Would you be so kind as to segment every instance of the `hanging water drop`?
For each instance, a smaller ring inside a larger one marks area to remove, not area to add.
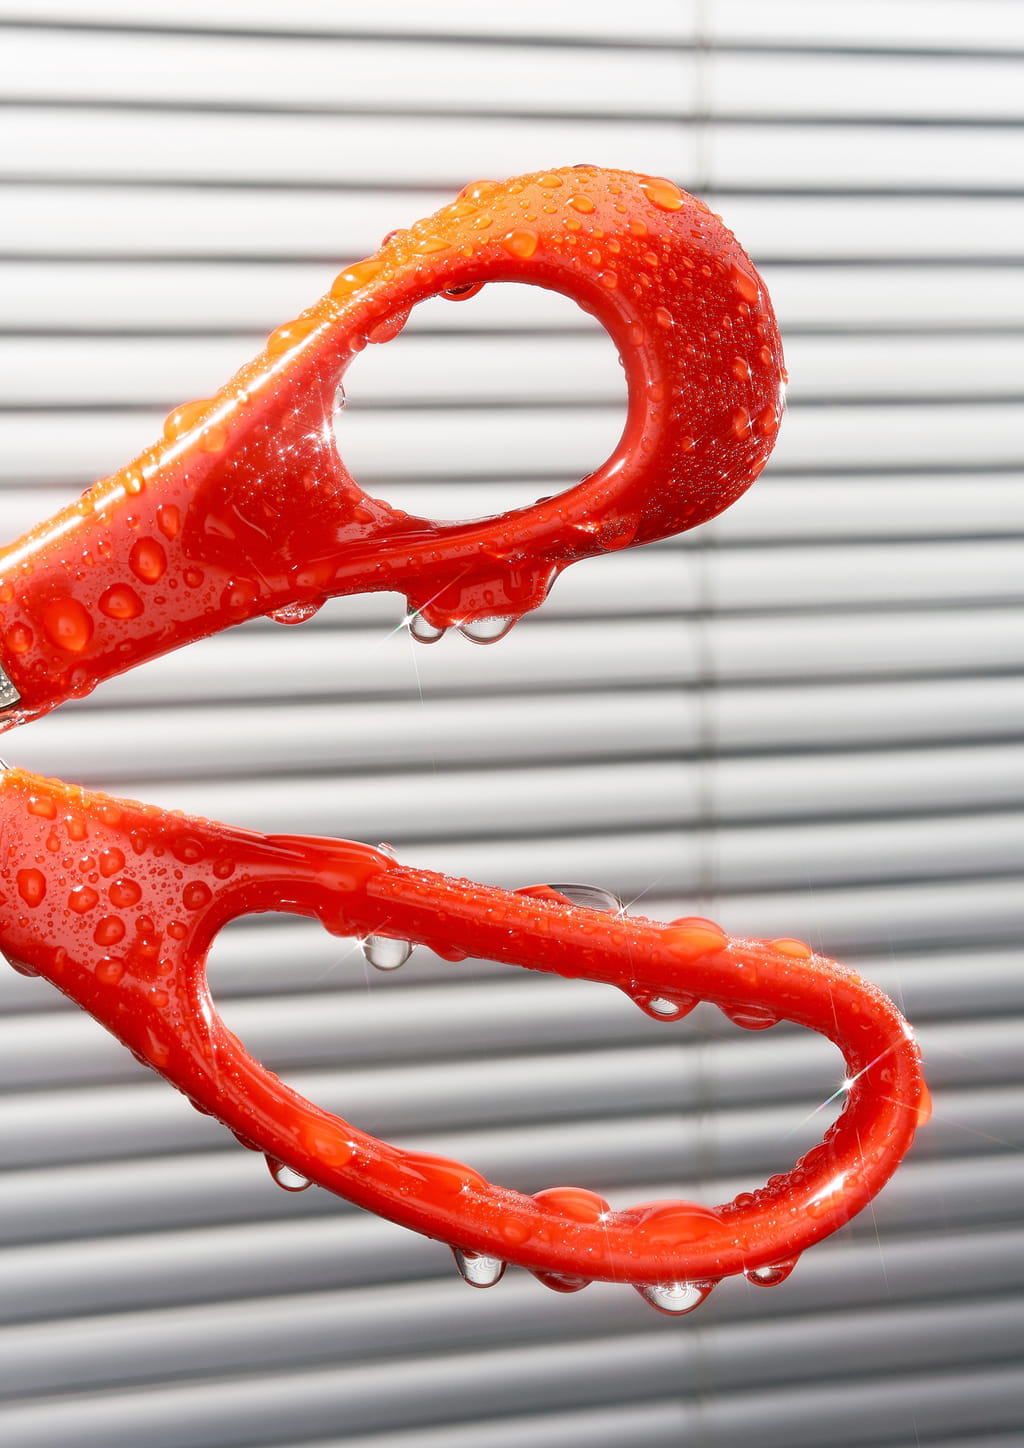
[[[459,625],[459,632],[468,640],[474,643],[484,645],[493,643],[505,637],[517,621],[514,616],[494,616],[467,621]]]
[[[738,1004],[720,1007],[724,1014],[736,1025],[747,1030],[765,1030],[779,1023],[779,1017],[765,1008],[749,1004]]]
[[[313,617],[322,608],[322,602],[296,602],[273,611],[268,615],[272,620],[283,625],[294,626],[302,623]]]
[[[428,622],[421,613],[410,606],[406,622],[410,635],[419,642],[425,644],[435,643],[442,638],[446,631],[445,627],[438,627]]]
[[[468,300],[479,293],[484,286],[483,282],[465,284],[446,289],[440,294],[442,298],[452,301]]]
[[[333,411],[335,416],[345,409],[347,401],[346,395],[343,383],[339,381],[336,391],[334,400]]]
[[[659,1020],[674,1021],[682,1019],[694,1009],[698,1002],[696,997],[684,996],[673,998],[654,996],[637,1002],[646,1013]]]
[[[533,1274],[538,1281],[551,1290],[565,1294],[575,1293],[590,1285],[590,1279],[574,1275],[549,1272],[534,1272]]]
[[[313,1184],[310,1180],[289,1166],[267,1155],[266,1162],[271,1175],[278,1186],[289,1192],[300,1192],[309,1188]]]
[[[413,944],[407,941],[376,935],[370,935],[361,944],[367,962],[380,971],[389,971],[397,969],[404,965],[413,952]]]
[[[794,1269],[798,1260],[797,1256],[774,1263],[745,1270],[745,1277],[751,1284],[767,1287],[778,1285],[787,1279]]]
[[[477,1288],[484,1288],[494,1286],[504,1275],[506,1264],[502,1259],[484,1254],[452,1247],[452,1250],[459,1273],[468,1284]]]
[[[657,1310],[667,1315],[684,1315],[693,1311],[705,1301],[715,1286],[715,1282],[678,1282],[667,1284],[654,1284],[640,1285],[637,1289],[647,1302]]]

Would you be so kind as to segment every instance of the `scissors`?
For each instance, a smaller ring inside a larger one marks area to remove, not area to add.
[[[450,1246],[471,1285],[491,1286],[512,1261],[563,1293],[600,1279],[631,1284],[660,1312],[691,1312],[722,1278],[742,1273],[759,1286],[783,1282],[800,1253],[844,1223],[884,1186],[930,1110],[914,1033],[881,991],[798,940],[737,940],[709,920],[645,921],[593,888],[553,884],[509,892],[400,864],[386,851],[351,842],[245,832],[7,769],[0,776],[3,905],[0,946],[16,968],[44,976],[114,1033],[134,1053],[266,1158],[282,1186],[318,1185]],[[719,218],[667,179],[584,166],[472,184],[433,216],[389,236],[377,253],[343,270],[326,296],[271,336],[264,351],[213,398],[175,409],[156,445],[0,554],[0,727],[24,723],[137,663],[260,614],[299,623],[331,596],[382,589],[406,594],[409,632],[427,644],[455,625],[473,642],[492,643],[545,598],[558,573],[578,560],[671,536],[717,515],[747,488],[766,463],[781,421],[785,372],[769,297],[751,262]],[[204,968],[213,937],[228,920],[266,909],[315,916],[331,933],[361,938],[371,964],[393,969],[420,943],[453,963],[472,955],[619,987],[653,1018],[675,1022],[706,1000],[752,1031],[788,1020],[828,1036],[846,1057],[845,1109],[817,1147],[759,1191],[713,1207],[682,1201],[645,1202],[619,1211],[585,1187],[558,1185],[530,1196],[486,1181],[472,1166],[389,1146],[303,1099],[253,1059],[217,1015]],[[600,469],[559,495],[473,523],[442,523],[400,512],[361,490],[338,455],[330,420],[346,366],[364,346],[396,336],[414,305],[438,293],[456,300],[494,281],[524,281],[564,293],[603,322],[624,360],[630,402],[621,441]]]

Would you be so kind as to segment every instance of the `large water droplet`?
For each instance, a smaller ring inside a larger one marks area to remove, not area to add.
[[[765,1008],[753,1005],[739,1004],[720,1007],[724,1014],[736,1025],[748,1030],[763,1030],[778,1024],[779,1017]]]
[[[495,1285],[504,1275],[506,1264],[502,1259],[484,1254],[452,1247],[453,1253],[458,1270],[465,1281],[470,1285],[477,1288],[485,1288]]]
[[[404,965],[413,952],[413,946],[410,942],[377,935],[370,935],[361,943],[366,960],[378,970],[389,971],[397,969]]]
[[[322,602],[296,602],[271,612],[268,616],[279,624],[292,626],[300,624],[311,618],[322,608]]]
[[[446,631],[445,627],[438,627],[428,622],[421,613],[410,606],[407,618],[407,625],[410,635],[419,642],[425,644],[435,643],[442,638]]]
[[[774,1263],[746,1270],[745,1275],[748,1281],[753,1284],[766,1287],[778,1285],[787,1279],[797,1264],[798,1258],[794,1257]]]
[[[560,882],[549,884],[550,889],[564,896],[578,906],[606,913],[623,914],[625,910],[624,902],[612,892],[600,887],[585,884]]]
[[[507,635],[517,620],[514,616],[494,616],[467,621],[459,625],[459,632],[468,640],[474,643],[484,645],[494,643]]]
[[[458,301],[467,300],[478,294],[484,285],[483,281],[475,283],[468,283],[447,289],[440,294],[445,299],[452,301]]]
[[[266,1162],[271,1175],[279,1187],[290,1192],[300,1192],[305,1190],[313,1184],[310,1180],[292,1168],[267,1155]]]
[[[590,1285],[590,1279],[583,1277],[566,1274],[543,1272],[536,1272],[532,1274],[546,1287],[554,1291],[566,1294],[577,1292]]]
[[[645,1300],[658,1311],[668,1315],[684,1315],[693,1311],[703,1303],[713,1290],[715,1283],[706,1281],[700,1282],[678,1282],[666,1284],[651,1284],[638,1286],[638,1290]]]
[[[636,1001],[646,1013],[659,1020],[671,1021],[680,1020],[690,1013],[698,1003],[698,998],[690,996],[680,996],[673,998],[656,996]]]

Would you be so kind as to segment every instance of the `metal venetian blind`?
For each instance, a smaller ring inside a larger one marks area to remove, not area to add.
[[[878,978],[920,1027],[937,1117],[871,1215],[808,1256],[777,1292],[728,1281],[695,1317],[670,1322],[611,1286],[558,1298],[517,1272],[488,1294],[465,1289],[443,1249],[315,1192],[282,1194],[253,1159],[38,981],[0,976],[0,1437],[13,1448],[299,1448],[493,1448],[700,1444],[702,1448],[1011,1448],[1024,1434],[1020,928],[1024,825],[1020,405],[1024,387],[1024,6],[993,0],[543,5],[349,4],[1,0],[1,508],[8,537],[150,441],[171,405],[208,392],[349,261],[474,177],[587,159],[669,174],[713,199],[767,276],[787,340],[792,406],[775,459],[749,497],[697,536],[573,569],[541,610],[490,651],[449,640],[423,651],[395,630],[402,600],[386,596],[334,604],[298,631],[258,622],[135,672],[3,743],[15,763],[241,824],[393,841],[404,859],[509,885],[571,877],[608,885],[654,916],[712,912],[734,933],[802,934]],[[212,979],[229,1025],[292,1084],[371,1131],[461,1158],[522,1189],[578,1180],[623,1203],[674,1194],[718,1201],[787,1166],[820,1132],[841,1067],[830,1047],[792,1030],[747,1037],[707,1010],[674,1027],[653,1023],[611,992],[418,953],[397,979],[368,973],[357,950],[287,917],[240,923],[217,946]],[[474,516],[565,486],[608,451],[623,415],[622,385],[609,342],[566,304],[519,289],[493,289],[466,305],[424,307],[401,338],[356,362],[338,437],[361,482],[400,504]]]

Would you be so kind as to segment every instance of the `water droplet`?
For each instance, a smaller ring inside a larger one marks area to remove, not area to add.
[[[926,1084],[922,1081],[921,1090],[916,1109],[915,1127],[919,1128],[927,1125],[931,1118],[933,1110],[933,1106],[931,1094]]]
[[[534,1277],[546,1287],[554,1291],[565,1294],[577,1292],[590,1285],[591,1279],[567,1274],[543,1272],[533,1272]]]
[[[125,937],[125,926],[122,920],[116,916],[105,916],[99,922],[92,937],[96,943],[105,946],[118,943]]]
[[[367,332],[367,340],[374,344],[381,344],[391,340],[401,333],[407,322],[411,311],[407,309],[377,323]]]
[[[279,624],[290,626],[298,625],[309,620],[322,608],[322,602],[296,602],[271,612],[269,617]]]
[[[611,1212],[610,1204],[597,1194],[585,1188],[573,1187],[551,1187],[535,1193],[535,1200],[552,1208],[572,1220],[583,1223],[592,1224]]]
[[[119,908],[128,908],[138,902],[142,893],[141,888],[137,882],[130,878],[122,878],[113,882],[109,889],[109,896],[112,904]],[[101,859],[101,873],[103,868],[103,863]]]
[[[501,243],[504,249],[510,254],[521,259],[527,259],[535,253],[540,242],[536,232],[528,229],[516,229],[506,234]]]
[[[369,935],[362,943],[363,952],[369,964],[382,971],[390,971],[400,968],[412,955],[414,947],[410,942],[377,935]]]
[[[122,851],[114,846],[101,852],[98,863],[101,875],[107,878],[117,874],[125,865],[125,857]]]
[[[738,356],[734,358],[731,368],[733,376],[739,381],[749,381],[751,374],[749,364],[743,357]]]
[[[654,316],[656,324],[661,328],[667,330],[672,328],[674,324],[674,320],[671,313],[666,308],[658,308],[655,312]]]
[[[129,565],[133,571],[142,581],[152,583],[158,581],[163,575],[167,566],[167,559],[165,551],[160,543],[152,538],[139,539],[133,547],[129,556]]]
[[[693,1311],[703,1303],[710,1294],[716,1284],[708,1281],[700,1282],[678,1282],[666,1284],[656,1284],[641,1285],[636,1288],[645,1300],[658,1311],[668,1315],[684,1315]]]
[[[83,605],[71,597],[54,599],[44,608],[42,618],[44,630],[52,642],[68,653],[80,653],[86,648],[93,634],[93,622]]]
[[[452,1250],[458,1270],[465,1281],[470,1285],[477,1288],[484,1288],[494,1286],[504,1275],[506,1264],[502,1259],[471,1251],[453,1247]]]
[[[728,938],[718,925],[711,921],[700,917],[684,917],[671,922],[665,931],[666,941],[681,948],[686,954],[693,957],[722,950],[728,943]]]
[[[368,258],[354,264],[339,274],[330,289],[330,295],[336,300],[342,300],[362,287],[382,270],[384,263],[380,259]],[[384,240],[384,244],[398,233],[393,231]]]
[[[803,959],[811,958],[813,954],[811,947],[804,942],[793,938],[777,938],[769,942],[772,948],[777,952],[792,958]]]
[[[491,644],[505,637],[517,621],[516,616],[494,616],[467,621],[458,626],[459,631],[467,640],[480,645]]]
[[[741,1004],[737,1005],[722,1005],[721,1010],[736,1025],[748,1030],[763,1030],[778,1024],[779,1017],[765,1008],[753,1005]]]
[[[168,540],[176,537],[180,530],[180,510],[175,506],[168,503],[157,508],[157,522],[160,530]]]
[[[583,214],[589,214],[593,212],[595,208],[594,202],[588,197],[584,195],[576,195],[569,198],[568,203],[573,209]]]
[[[104,985],[113,986],[117,985],[123,977],[125,972],[125,965],[123,961],[115,957],[105,957],[96,965],[95,974],[98,980]],[[143,1056],[143,1063],[148,1064]]]
[[[15,654],[21,654],[27,652],[31,647],[33,640],[32,630],[23,624],[14,624],[5,632],[5,642],[10,651]]]
[[[46,878],[40,870],[33,868],[18,870],[16,877],[18,892],[24,902],[32,907],[38,906],[46,896]]]
[[[465,284],[446,289],[440,295],[445,299],[452,301],[460,301],[467,300],[478,294],[484,286],[483,282]]]
[[[397,852],[394,846],[387,842],[379,842],[376,847],[378,851],[386,855],[391,859],[397,862]]]
[[[684,197],[679,187],[665,178],[656,177],[648,179],[641,183],[641,189],[651,203],[659,209],[666,211],[677,211],[683,206]]]
[[[745,1277],[751,1284],[767,1287],[778,1285],[787,1279],[797,1265],[798,1257],[792,1257],[773,1264],[765,1265],[745,1270]]]
[[[185,908],[193,911],[201,909],[210,902],[212,895],[209,887],[202,881],[194,881],[185,886],[182,897]]]
[[[96,891],[89,886],[81,886],[73,889],[68,898],[68,907],[76,913],[83,914],[95,907],[99,900],[99,896]]]
[[[561,177],[555,173],[546,173],[537,178],[537,184],[543,188],[550,189],[561,187],[563,185],[563,181]]]
[[[626,912],[623,902],[616,894],[601,887],[584,884],[559,882],[550,884],[548,888],[564,896],[576,905],[601,912],[618,914]]]
[[[759,293],[757,280],[739,266],[734,263],[731,270],[731,280],[734,288],[746,302],[753,303],[757,301]]]
[[[290,1192],[301,1192],[309,1188],[313,1184],[310,1180],[289,1166],[267,1155],[265,1159],[271,1175],[279,1187]]]
[[[40,972],[27,962],[18,959],[10,956],[6,956],[7,961],[11,968],[18,974],[28,978],[37,978]]]
[[[143,602],[134,589],[127,585],[116,585],[107,589],[101,596],[98,604],[100,611],[108,617],[121,620],[138,617],[143,612]]]
[[[436,642],[444,636],[446,629],[429,623],[422,614],[410,607],[407,622],[408,631],[414,639],[423,644],[431,644]]]
[[[646,1013],[657,1019],[673,1021],[682,1019],[692,1011],[698,1003],[697,997],[683,996],[672,998],[657,996],[638,1000],[637,1002]]]

